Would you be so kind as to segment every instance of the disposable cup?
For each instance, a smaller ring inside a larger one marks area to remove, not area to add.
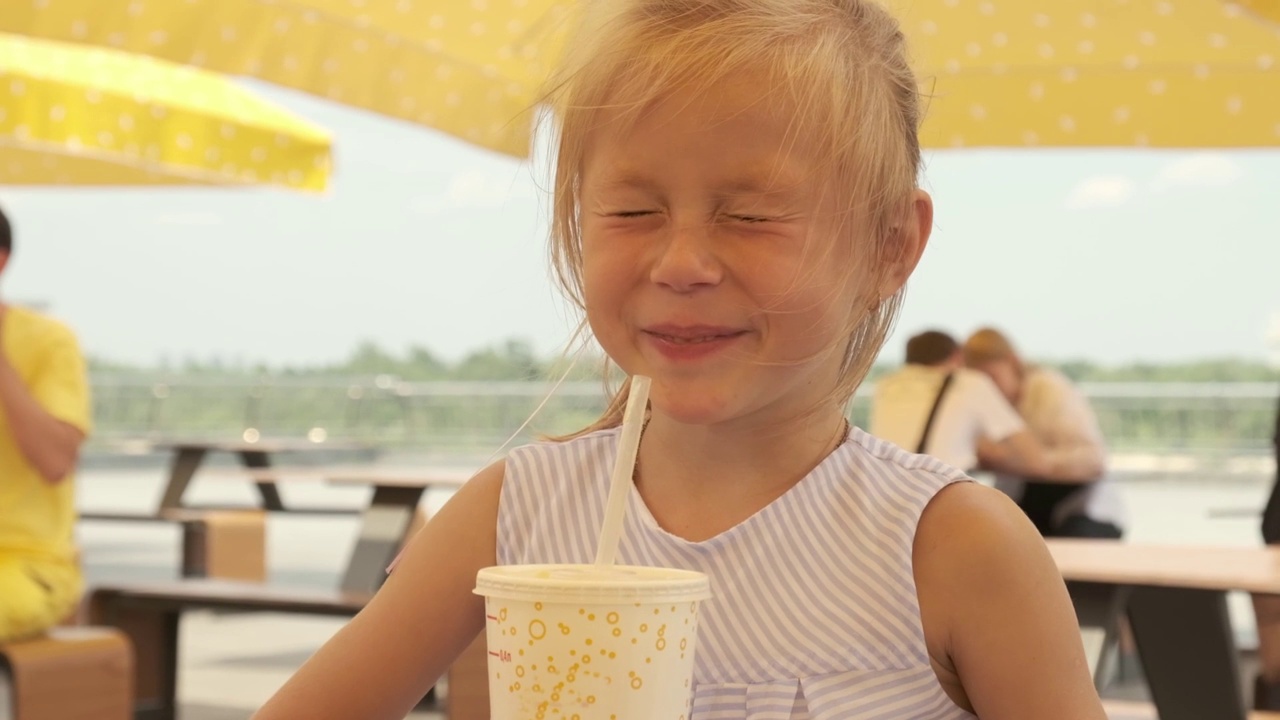
[[[618,565],[601,568],[594,565],[513,565],[485,568],[479,572],[475,592],[485,598],[491,718],[495,720],[636,720],[685,720],[689,719],[699,603],[711,597],[707,575],[688,570]]]

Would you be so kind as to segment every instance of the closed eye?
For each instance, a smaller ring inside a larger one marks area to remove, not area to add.
[[[656,211],[642,210],[635,211],[624,211],[610,214],[614,217],[625,218],[636,218],[654,214]]]
[[[771,219],[765,217],[755,216],[748,216],[737,215],[729,217],[734,221],[753,224],[767,222]]]

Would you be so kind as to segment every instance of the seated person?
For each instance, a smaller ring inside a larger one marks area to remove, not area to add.
[[[958,469],[970,471],[982,465],[1011,472],[1048,472],[1042,449],[1015,410],[986,375],[964,367],[960,344],[947,333],[931,330],[914,336],[907,341],[905,366],[879,380],[875,385],[869,432],[909,450],[934,457]]]
[[[996,486],[1017,501],[1045,537],[1119,538],[1122,534],[1122,510],[1118,494],[1106,470],[1106,447],[1098,421],[1087,399],[1061,372],[1042,366],[1025,364],[1005,336],[990,327],[973,333],[963,347],[965,365],[987,375],[1016,409],[1044,450],[1051,473],[998,472]],[[995,446],[987,448],[984,457],[993,457],[1002,451]]]
[[[75,512],[72,476],[90,420],[90,403],[84,363],[73,335],[64,325],[31,311],[0,301],[0,642],[36,635],[61,622],[74,611],[82,593],[83,583],[73,543]],[[5,269],[12,246],[11,226],[0,212],[0,274]]]

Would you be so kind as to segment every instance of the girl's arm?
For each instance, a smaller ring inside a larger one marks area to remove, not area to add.
[[[953,695],[984,720],[1105,720],[1106,716],[1090,676],[1077,621],[1065,584],[1043,540],[1022,512],[1003,494],[973,483],[958,483],[942,490],[927,507],[919,523],[913,547],[914,572],[927,643],[938,674]]]
[[[399,720],[405,717],[460,653],[471,643],[484,624],[483,600],[472,593],[478,569],[495,564],[498,503],[504,470],[502,462],[480,471],[409,542],[394,571],[369,604],[358,615],[313,655],[255,716],[254,720],[350,720]]]

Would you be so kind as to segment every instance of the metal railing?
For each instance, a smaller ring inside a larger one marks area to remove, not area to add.
[[[328,379],[273,377],[257,381],[181,378],[142,380],[98,375],[93,379],[97,445],[155,436],[304,436],[360,440],[391,448],[490,451],[509,439],[524,441],[542,434],[567,433],[585,426],[600,414],[605,404],[602,383],[570,381],[557,386],[541,382],[406,382],[390,376]],[[1271,450],[1278,387],[1270,383],[1086,383],[1081,387],[1091,399],[1112,449],[1119,452],[1226,454],[1262,454]],[[863,387],[849,410],[853,422],[865,425],[869,403],[869,388]]]

